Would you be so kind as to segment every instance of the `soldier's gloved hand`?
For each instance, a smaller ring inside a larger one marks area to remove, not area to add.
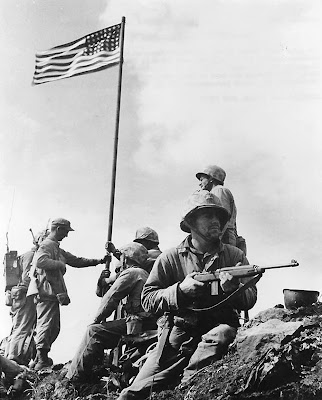
[[[203,294],[204,292],[205,284],[194,279],[193,280],[193,276],[197,273],[195,272],[188,274],[183,281],[179,284],[179,288],[183,294],[189,297],[194,298],[199,296]]]
[[[227,272],[220,272],[219,275],[220,283],[222,290],[226,293],[231,293],[238,289],[239,287],[239,283],[240,283],[238,278],[234,277],[230,274]]]
[[[110,270],[106,269],[104,269],[101,273],[99,279],[100,280],[106,279],[109,278],[111,273]]]
[[[103,258],[99,260],[99,264],[106,264],[107,262],[111,262],[112,257],[111,256],[109,253],[107,254],[106,254]]]
[[[114,253],[116,251],[116,247],[114,245],[111,241],[107,241],[105,245],[105,249],[110,253]]]

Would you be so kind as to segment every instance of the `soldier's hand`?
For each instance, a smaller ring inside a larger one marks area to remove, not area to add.
[[[238,289],[239,285],[239,279],[233,276],[227,272],[220,272],[219,275],[220,283],[222,290],[226,293],[231,293],[237,289]]]
[[[180,289],[186,296],[194,298],[199,296],[203,294],[204,292],[205,284],[194,279],[193,276],[197,273],[195,272],[192,273],[187,275],[183,281],[178,285]]]
[[[110,270],[106,269],[104,269],[101,273],[99,279],[101,280],[109,278],[111,273]]]
[[[111,241],[107,241],[105,245],[105,249],[110,253],[114,253],[116,249],[116,248],[112,242]]]
[[[106,264],[108,262],[110,263],[112,258],[110,254],[108,254],[110,253],[106,254],[103,258],[99,260],[99,264]]]

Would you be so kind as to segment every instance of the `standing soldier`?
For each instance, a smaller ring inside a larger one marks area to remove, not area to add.
[[[5,355],[8,359],[15,361],[20,364],[27,365],[33,356],[34,346],[34,341],[33,337],[36,321],[36,306],[32,297],[26,296],[30,280],[29,274],[31,267],[33,258],[36,251],[40,244],[46,237],[50,233],[46,230],[45,230],[38,233],[33,242],[34,246],[31,250],[19,256],[18,259],[19,267],[21,271],[21,277],[19,283],[11,289],[12,305],[11,309],[12,323],[12,327],[8,345]]]
[[[66,264],[78,268],[93,266],[105,263],[107,256],[102,259],[90,259],[77,257],[66,251],[60,248],[60,241],[67,237],[70,231],[75,231],[71,228],[69,220],[58,218],[52,221],[50,234],[41,244],[35,255],[33,262],[33,272],[27,295],[37,294],[37,316],[36,335],[35,339],[37,352],[35,370],[39,370],[50,366],[50,360],[48,354],[60,331],[60,312],[59,305],[66,305],[70,302],[64,280],[63,276],[66,271]]]
[[[231,192],[228,188],[224,187],[224,183],[226,176],[226,172],[220,167],[216,165],[210,165],[203,169],[202,172],[199,172],[195,175],[200,182],[201,189],[209,191],[219,198],[222,204],[227,210],[229,213],[229,219],[222,232],[222,242],[228,244],[235,246],[237,246],[237,230],[236,221],[237,211],[235,203],[234,198]]]

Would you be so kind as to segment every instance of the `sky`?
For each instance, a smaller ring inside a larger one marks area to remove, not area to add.
[[[61,247],[75,255],[91,258],[104,256],[104,245],[107,238],[118,72],[118,66],[98,72],[35,86],[31,86],[35,52],[69,42],[95,31],[121,22],[122,16],[126,16],[120,125],[112,241],[119,247],[131,241],[138,227],[149,226],[159,232],[161,250],[178,245],[186,235],[178,228],[186,199],[199,186],[195,174],[208,164],[218,164],[228,173],[225,184],[233,193],[237,208],[238,233],[246,239],[249,263],[263,266],[288,263],[294,258],[300,263],[300,267],[267,271],[258,284],[258,301],[249,316],[283,302],[283,288],[321,290],[320,240],[322,232],[320,200],[322,193],[321,120],[322,90],[321,63],[322,5],[319,0],[202,0],[136,0],[57,0],[49,2],[38,0],[2,0],[0,7],[0,41],[3,61],[0,65],[0,193],[0,258],[5,254],[7,232],[10,249],[22,254],[32,247],[31,227],[35,233],[45,228],[50,219],[61,217],[69,219],[75,231],[62,241]],[[100,300],[95,294],[96,283],[103,265],[79,270],[68,266],[65,278],[72,304],[61,308],[61,332],[50,353],[55,362],[65,362],[72,358],[88,324],[92,322]],[[11,326],[9,308],[4,305],[4,280],[0,276],[0,337],[8,336]]]

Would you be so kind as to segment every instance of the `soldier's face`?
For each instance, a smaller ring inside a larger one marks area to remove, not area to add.
[[[200,177],[199,181],[200,181],[199,185],[201,189],[206,190],[210,190],[212,186],[211,181],[209,176],[205,175],[202,174]]]
[[[221,230],[220,221],[216,214],[215,210],[211,208],[205,208],[197,211],[195,215],[191,230],[201,234],[214,241],[216,241],[220,238]]]
[[[69,230],[66,228],[62,226],[58,226],[57,229],[57,240],[59,241],[63,239],[68,236]]]

